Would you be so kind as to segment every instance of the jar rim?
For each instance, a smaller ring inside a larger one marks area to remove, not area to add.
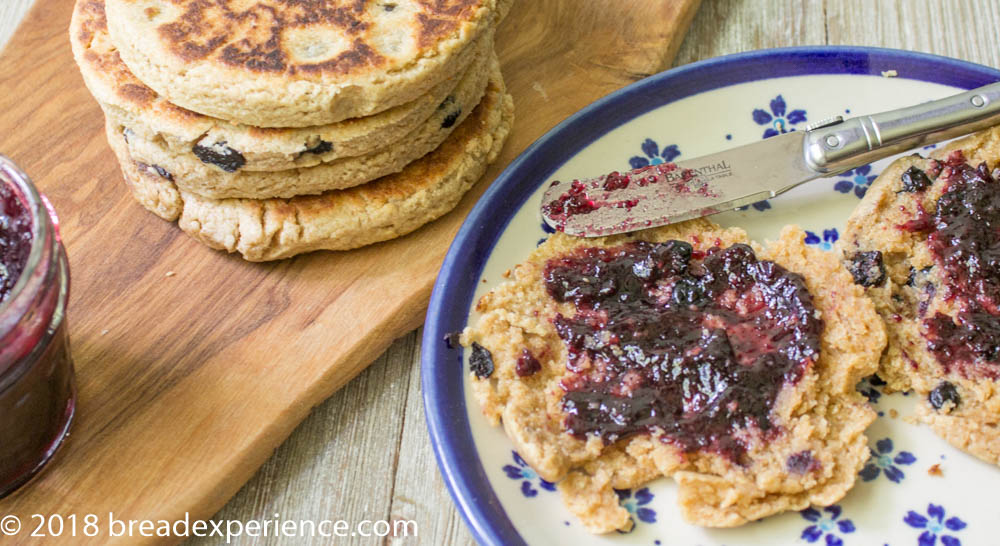
[[[50,237],[48,231],[53,224],[49,219],[50,212],[46,206],[44,199],[38,191],[26,173],[22,170],[11,160],[0,153],[0,184],[12,184],[25,200],[24,204],[32,222],[31,230],[32,234],[31,247],[24,268],[5,301],[0,302],[0,318],[20,299],[29,281],[42,263],[45,252],[46,240]]]

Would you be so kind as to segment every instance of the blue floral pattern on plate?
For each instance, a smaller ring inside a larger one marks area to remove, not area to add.
[[[650,492],[648,488],[641,488],[633,493],[631,489],[621,490],[614,490],[618,496],[620,505],[627,510],[632,517],[634,522],[636,520],[651,524],[656,522],[656,511],[646,506],[654,499],[654,494]]]
[[[792,126],[807,121],[807,112],[803,109],[788,110],[784,97],[780,94],[770,101],[768,110],[757,108],[750,113],[754,122],[762,126],[768,126],[761,137],[765,139],[797,130]],[[749,205],[754,209],[762,212],[772,207],[767,199]],[[750,207],[742,207],[738,210],[746,210]]]
[[[803,109],[796,109],[786,113],[787,107],[784,97],[780,94],[770,101],[769,108],[770,111],[758,108],[752,111],[752,118],[758,125],[767,126],[763,134],[763,138],[769,138],[780,134],[784,134],[796,130],[791,126],[807,121],[807,112]]]
[[[871,449],[871,458],[859,474],[864,481],[873,481],[884,471],[886,478],[895,483],[900,483],[906,476],[898,465],[911,465],[916,461],[916,457],[908,451],[899,451],[895,457],[891,457],[894,447],[891,438],[884,438],[877,441],[875,449]]]
[[[629,159],[630,168],[636,169],[648,166],[671,162],[682,154],[676,144],[668,145],[661,149],[656,142],[650,138],[646,138],[640,146],[644,156],[634,156]]]
[[[555,485],[541,478],[537,474],[519,455],[516,451],[512,451],[512,457],[517,466],[508,464],[503,466],[503,471],[510,479],[517,480],[523,480],[521,484],[521,491],[524,496],[529,498],[537,496],[538,490],[533,487],[533,483],[537,478],[539,487],[548,491],[555,491]]]
[[[863,198],[871,184],[877,178],[877,174],[873,173],[871,165],[865,165],[839,175],[840,179],[835,184],[833,189],[844,194],[852,192],[859,198]]]
[[[832,250],[834,243],[838,240],[839,236],[838,230],[835,228],[827,229],[822,231],[822,238],[814,232],[806,230],[805,234],[804,242],[809,245],[813,245],[817,246],[821,249],[827,251]]]
[[[852,520],[845,518],[841,520],[842,510],[839,505],[832,505],[822,509],[822,512],[814,508],[809,508],[800,512],[803,518],[813,523],[803,530],[800,537],[810,543],[815,543],[825,536],[825,545],[830,546],[843,546],[843,539],[839,535],[852,533],[856,530]]]
[[[945,546],[961,546],[960,539],[948,533],[956,533],[967,527],[966,523],[957,517],[945,518],[946,513],[942,506],[929,503],[926,515],[910,510],[902,520],[912,528],[925,530],[918,536],[917,546],[934,546],[938,540]]]

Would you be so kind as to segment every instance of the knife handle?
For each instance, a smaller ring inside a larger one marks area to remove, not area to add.
[[[995,83],[956,95],[913,106],[866,116],[853,117],[846,120],[836,118],[808,127],[804,145],[805,162],[810,168],[827,176],[846,171],[903,151],[930,143],[935,143],[966,134],[1000,123],[1000,83]]]

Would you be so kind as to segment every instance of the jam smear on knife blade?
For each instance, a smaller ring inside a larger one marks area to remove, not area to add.
[[[554,223],[553,227],[559,231],[565,231],[566,225],[574,218],[592,213],[600,209],[611,208],[623,208],[630,212],[646,195],[634,195],[629,198],[617,192],[633,187],[644,187],[656,185],[658,189],[657,198],[667,199],[678,196],[693,195],[708,197],[716,197],[706,184],[691,184],[692,180],[698,179],[698,173],[691,169],[680,169],[675,163],[663,163],[638,168],[624,173],[616,171],[594,179],[570,181],[568,189],[555,198],[542,206],[543,213]],[[562,183],[556,180],[551,186],[556,186]],[[625,224],[629,223],[633,219],[626,217]],[[596,231],[600,231],[597,227],[591,226]]]

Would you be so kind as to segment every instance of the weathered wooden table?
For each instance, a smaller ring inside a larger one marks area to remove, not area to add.
[[[428,544],[465,544],[473,541],[439,477],[425,426],[420,388],[419,329],[396,341],[378,361],[312,413],[241,491],[215,516],[222,520],[270,519],[277,513],[287,519],[414,520],[419,525],[419,537],[404,542]],[[705,0],[674,64],[683,64],[715,56],[754,49],[800,45],[837,44],[877,46],[931,52],[1000,68],[1000,2],[994,0],[749,0]],[[33,0],[0,0],[0,48],[6,43]],[[344,543],[371,543],[379,539],[358,538]]]

